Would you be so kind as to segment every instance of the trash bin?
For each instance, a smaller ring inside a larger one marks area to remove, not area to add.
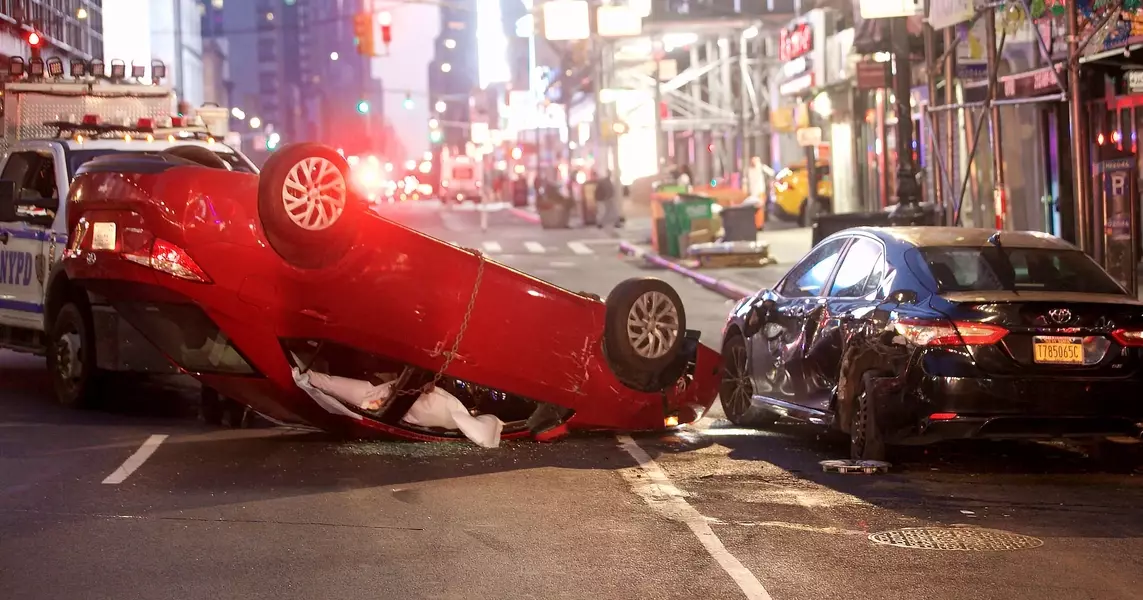
[[[756,214],[759,206],[751,204],[742,204],[737,206],[723,208],[721,215],[724,233],[723,240],[727,242],[754,242],[757,238],[757,231]]]
[[[712,207],[715,201],[711,198],[689,194],[680,194],[675,202],[667,202],[663,203],[666,233],[665,248],[659,248],[660,253],[670,257],[682,258],[682,245],[680,241],[684,236],[688,236],[694,229],[695,224],[709,229],[713,216]]]

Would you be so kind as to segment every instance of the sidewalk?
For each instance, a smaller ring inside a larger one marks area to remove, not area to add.
[[[807,228],[793,228],[758,232],[757,241],[769,243],[770,254],[777,262],[769,266],[750,268],[735,267],[731,268],[699,268],[690,261],[666,258],[654,253],[651,247],[649,237],[625,236],[627,240],[621,243],[620,250],[626,254],[641,258],[651,263],[676,272],[715,292],[732,299],[738,299],[775,284],[795,262],[811,249],[811,230]]]

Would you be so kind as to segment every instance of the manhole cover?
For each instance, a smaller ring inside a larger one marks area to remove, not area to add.
[[[865,474],[883,473],[889,471],[890,463],[878,461],[854,460],[824,460],[819,463],[824,472],[830,472],[846,474],[850,474],[854,473]]]
[[[876,533],[869,535],[869,539],[874,543],[899,547],[932,550],[973,551],[1006,551],[1038,548],[1044,544],[1042,540],[1028,536],[1001,531],[966,527],[967,528],[907,528]]]

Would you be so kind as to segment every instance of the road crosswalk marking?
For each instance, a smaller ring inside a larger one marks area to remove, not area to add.
[[[537,254],[541,254],[546,252],[544,246],[537,242],[529,241],[524,242],[524,246],[529,252]]]
[[[502,252],[502,246],[498,242],[492,241],[483,242],[483,247],[487,252],[496,253]]]
[[[593,254],[593,250],[583,243],[579,242],[571,241],[573,242],[568,242],[567,246],[576,254],[581,255]]]

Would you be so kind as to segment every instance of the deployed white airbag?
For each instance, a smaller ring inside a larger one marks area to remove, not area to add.
[[[419,397],[404,416],[403,420],[411,425],[459,431],[476,444],[486,448],[498,447],[504,423],[494,415],[473,416],[455,396],[440,388],[435,388]],[[312,370],[303,373],[295,368],[292,373],[296,384],[327,411],[360,419],[364,417],[346,407],[350,406],[369,411],[379,411],[390,398],[393,382],[374,385],[366,381],[330,375]]]
[[[473,442],[485,448],[494,448],[498,447],[504,423],[494,415],[486,414],[474,417],[456,397],[441,388],[434,388],[432,391],[422,394],[405,415],[403,420],[410,424],[425,427],[434,427],[460,431]]]

